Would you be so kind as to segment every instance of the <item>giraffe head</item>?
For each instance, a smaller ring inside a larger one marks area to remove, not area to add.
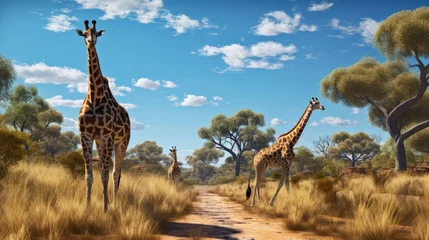
[[[84,37],[85,45],[86,43],[87,48],[92,48],[96,45],[97,39],[98,37],[102,36],[105,30],[96,31],[96,22],[94,19],[92,22],[92,26],[90,29],[88,25],[90,21],[86,20],[84,21],[85,29],[84,31],[83,31],[79,29],[76,29],[77,34],[80,36]]]
[[[320,103],[318,99],[313,97],[311,101],[310,99],[310,103],[312,110],[318,110],[316,109],[325,110],[324,106]]]
[[[170,150],[170,151],[173,155],[174,159],[175,158],[177,157],[176,153],[177,151],[176,146],[173,146]]]

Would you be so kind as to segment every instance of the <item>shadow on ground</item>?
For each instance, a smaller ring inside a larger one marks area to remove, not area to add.
[[[241,233],[241,231],[236,229],[224,227],[213,225],[186,223],[168,222],[164,227],[163,234],[176,237],[181,237],[185,238],[194,237],[202,237],[220,239],[238,239],[231,236],[232,234]]]

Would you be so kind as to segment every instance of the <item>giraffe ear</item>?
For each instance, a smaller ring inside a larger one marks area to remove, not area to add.
[[[82,30],[78,29],[76,29],[77,34],[80,36],[84,36]]]
[[[311,105],[312,103],[311,99],[310,101],[309,101]]]
[[[106,30],[100,30],[99,32],[98,30],[97,37],[98,37],[103,35],[105,31]]]

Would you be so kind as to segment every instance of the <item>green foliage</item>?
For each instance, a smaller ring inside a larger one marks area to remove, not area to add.
[[[18,161],[22,159],[25,154],[24,144],[28,144],[29,140],[27,134],[22,133],[13,131],[6,128],[0,128],[0,179],[6,175],[8,171],[8,167],[14,164]]]
[[[84,176],[85,172],[85,162],[83,154],[80,152],[74,151],[72,152],[66,152],[62,153],[57,157],[57,161],[67,169],[69,170],[71,174],[75,177],[79,177]]]
[[[429,31],[429,7],[421,7],[411,11],[409,10],[401,11],[390,16],[380,24],[374,36],[374,43],[381,53],[388,57],[403,56],[411,56],[413,50],[414,51],[425,57],[429,57],[429,35],[427,34]]]
[[[47,129],[40,130],[36,132],[32,135],[32,139],[38,142],[39,148],[46,153],[53,159],[55,159],[55,155],[62,152],[73,151],[77,150],[77,145],[80,144],[80,140],[79,135],[75,135],[74,131],[68,131],[61,134],[61,127],[57,125],[53,125],[46,128]]]
[[[306,170],[310,170],[317,169],[317,164],[318,166],[319,162],[315,160],[314,156],[311,150],[304,146],[300,146],[296,148],[295,153],[295,159],[292,165],[292,168],[298,172],[302,172]]]
[[[334,144],[331,139],[331,136],[327,135],[326,136],[322,136],[318,138],[319,139],[312,142],[315,150],[315,153],[322,157],[328,158],[329,156],[329,148],[334,145]]]
[[[325,158],[319,160],[323,162],[323,167],[321,171],[320,172],[326,175],[335,177],[339,176],[340,170],[346,166],[345,162],[341,160],[336,160]]]
[[[157,145],[158,144],[154,141],[145,141],[144,143],[138,144],[127,152],[127,159],[136,160],[140,163],[151,164],[153,164],[161,166],[161,164],[167,165],[171,160],[169,156],[163,154],[163,149],[162,147]]]
[[[263,148],[268,146],[270,142],[275,141],[274,135],[276,131],[272,128],[269,128],[264,132],[258,129],[266,124],[262,114],[256,113],[249,109],[245,109],[237,112],[236,114],[229,118],[222,114],[215,116],[211,121],[211,125],[207,128],[203,127],[198,130],[199,136],[203,139],[205,139],[214,144],[216,148],[226,151],[231,155],[236,165],[235,171],[235,175],[240,176],[241,156],[244,152],[252,150],[258,151]]]
[[[396,158],[395,153],[395,149],[394,144],[391,138],[389,138],[382,146],[380,151],[372,160],[372,168],[391,168],[395,167]],[[416,156],[413,152],[410,147],[406,146],[406,160],[408,164],[412,164],[416,162]]]
[[[13,84],[16,79],[16,73],[13,65],[11,60],[8,59],[1,55],[0,56],[0,104],[3,105],[7,102],[9,98],[9,94]]]
[[[427,128],[425,129],[420,131],[413,135],[409,138],[406,141],[407,144],[413,149],[419,152],[427,154],[429,153],[429,128]]]
[[[373,141],[375,140],[363,132],[359,132],[351,135],[346,132],[342,131],[342,132],[337,133],[332,136],[332,142],[336,145],[329,148],[329,152],[333,157],[337,159],[348,160],[354,168],[356,162],[361,161],[365,161],[373,158],[380,150],[380,146]]]

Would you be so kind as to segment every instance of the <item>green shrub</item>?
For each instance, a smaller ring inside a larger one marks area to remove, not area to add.
[[[26,152],[24,147],[29,141],[28,135],[24,133],[15,131],[5,128],[0,128],[0,180],[6,176],[9,167],[17,162],[22,159]]]
[[[302,177],[303,176],[297,175],[295,175],[291,177],[290,180],[292,184],[296,185],[301,181]]]
[[[85,173],[85,162],[83,154],[80,152],[75,151],[73,152],[66,152],[62,153],[57,157],[57,161],[67,169],[71,172],[71,174],[75,177],[83,176]]]

